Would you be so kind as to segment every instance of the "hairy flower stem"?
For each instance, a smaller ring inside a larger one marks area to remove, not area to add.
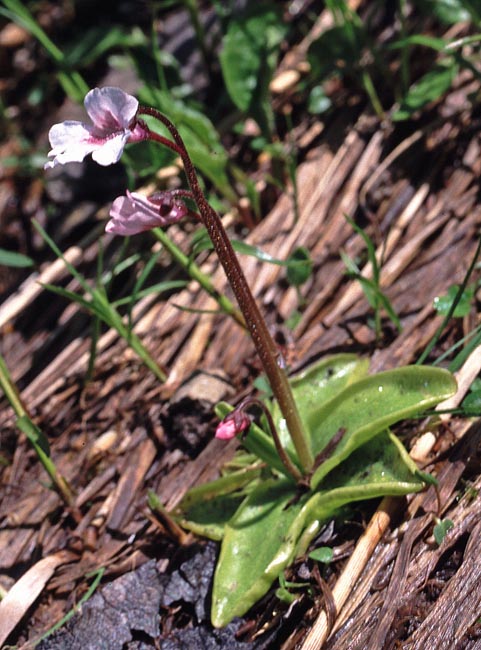
[[[199,184],[196,172],[180,134],[168,118],[155,109],[147,107],[139,107],[139,114],[147,114],[159,120],[169,130],[174,142],[167,146],[180,155],[189,184],[205,227],[207,231],[243,314],[254,344],[268,378],[271,388],[283,415],[304,472],[308,473],[312,469],[314,460],[286,374],[279,364],[279,353],[253,297],[245,277],[220,218],[207,201]],[[150,131],[150,138],[165,145],[165,139]]]

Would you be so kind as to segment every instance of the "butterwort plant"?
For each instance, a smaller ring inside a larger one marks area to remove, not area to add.
[[[140,106],[135,98],[118,88],[106,87],[92,89],[86,96],[84,104],[92,125],[76,121],[67,121],[53,126],[48,133],[52,148],[48,155],[52,160],[45,164],[46,168],[69,162],[81,162],[89,153],[101,166],[117,163],[127,143],[148,140],[158,142],[174,151],[181,157],[190,187],[190,192],[184,192],[183,196],[192,198],[197,205],[200,220],[206,228],[235,295],[277,401],[285,419],[302,467],[306,473],[312,469],[313,459],[295,401],[282,362],[282,358],[271,336],[249,288],[243,272],[219,216],[206,200],[199,183],[195,169],[178,130],[168,118],[153,108]],[[160,200],[154,195],[146,199],[130,193],[114,201],[107,226],[109,232],[125,235],[176,222],[188,212],[186,208],[182,208],[178,192],[162,192]],[[152,131],[140,115],[148,115],[155,118],[164,125],[172,136],[172,140]]]
[[[325,522],[347,504],[362,499],[404,494],[422,489],[425,480],[389,427],[398,421],[416,415],[450,396],[457,387],[452,375],[445,370],[424,366],[408,366],[368,376],[368,361],[351,354],[339,354],[319,361],[296,376],[289,377],[282,357],[257,306],[220,217],[204,197],[193,162],[175,125],[154,107],[140,106],[136,98],[115,87],[91,89],[84,100],[91,124],[69,121],[53,126],[49,135],[52,147],[46,168],[69,162],[79,162],[89,155],[102,166],[118,162],[126,144],[153,141],[172,150],[181,158],[189,188],[155,193],[147,197],[131,191],[114,200],[106,230],[121,235],[131,235],[156,227],[165,227],[189,216],[200,221],[206,229],[231,286],[272,390],[272,399],[245,398],[236,408],[222,402],[215,409],[221,420],[215,436],[224,441],[240,435],[243,446],[232,469],[217,480],[190,490],[171,514],[185,528],[222,543],[213,583],[211,620],[215,627],[226,626],[235,616],[243,616],[269,589],[272,584],[294,560],[305,553]],[[144,116],[151,116],[170,133],[167,138],[147,125]],[[196,204],[192,211],[184,201]]]

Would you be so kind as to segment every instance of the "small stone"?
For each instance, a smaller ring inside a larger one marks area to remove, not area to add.
[[[26,43],[29,39],[29,33],[25,29],[14,23],[9,23],[0,30],[0,46],[7,48],[16,48]]]
[[[205,401],[214,404],[233,395],[233,388],[222,371],[208,372],[199,371],[192,375],[175,393],[171,400],[172,403],[176,403],[183,399],[187,398],[197,401]]]

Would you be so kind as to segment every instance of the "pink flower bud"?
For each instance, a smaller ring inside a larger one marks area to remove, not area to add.
[[[88,92],[84,101],[86,110],[93,124],[87,124],[77,121],[66,121],[52,126],[49,132],[49,138],[52,148],[48,155],[54,159],[45,164],[45,169],[71,162],[82,162],[88,154],[92,154],[92,158],[99,164],[105,166],[115,163],[119,160],[126,143],[139,141],[147,138],[147,130],[143,122],[137,119],[138,102],[136,98],[115,87],[94,88]]]
[[[126,195],[115,199],[110,210],[110,219],[105,227],[107,232],[125,236],[133,235],[157,227],[163,227],[178,221],[188,214],[188,207],[171,192],[166,191],[157,193],[147,198],[138,193],[126,191]]]
[[[224,418],[219,424],[216,429],[215,437],[224,440],[230,440],[250,427],[251,421],[245,413],[235,410]]]

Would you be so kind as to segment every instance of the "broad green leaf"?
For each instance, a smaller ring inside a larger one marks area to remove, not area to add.
[[[317,361],[289,378],[290,383],[296,398],[305,399],[307,390],[310,394],[312,405],[319,404],[319,394],[317,394],[317,400],[315,403],[314,396],[316,392],[323,391],[321,402],[329,399],[342,388],[366,376],[369,368],[369,360],[361,358],[357,355],[352,353],[341,353]]]
[[[221,68],[228,93],[235,105],[242,111],[252,116],[257,121],[265,136],[269,136],[273,126],[273,115],[269,97],[269,86],[276,64],[280,45],[288,29],[282,19],[280,8],[274,4],[265,3],[254,3],[241,15],[230,20],[223,42],[223,48],[220,55]]]
[[[319,486],[317,497],[321,498],[324,493],[329,493],[329,501],[342,491],[343,504],[348,502],[343,499],[347,491],[356,490],[356,500],[369,497],[362,497],[363,492],[368,485],[369,494],[373,495],[373,485],[378,495],[386,494],[395,495],[419,490],[426,481],[400,441],[395,435],[387,430],[383,430],[367,443],[358,449],[343,463],[334,469],[323,481]],[[350,500],[355,499],[353,494]]]
[[[20,253],[6,250],[7,249],[0,248],[0,266],[4,266],[20,268],[26,268],[34,266],[34,261],[29,257]]]
[[[299,373],[289,378],[290,383],[302,420],[309,432],[309,415],[312,411],[316,412],[321,405],[329,401],[348,386],[354,383],[367,375],[369,364],[368,359],[360,359],[357,355],[345,353],[332,356],[314,363]],[[284,447],[294,454],[294,449],[284,420],[280,412],[278,405],[274,402],[272,406],[272,415],[282,443]]]
[[[306,420],[310,411],[317,408],[322,404],[330,400],[347,386],[356,381],[367,374],[369,362],[352,354],[339,354],[312,364],[302,371],[289,379],[302,419],[308,428]],[[280,460],[270,435],[260,427],[253,423],[243,440],[243,446],[264,461],[273,469],[287,476],[286,470]],[[281,442],[294,463],[298,464],[298,459],[284,420],[275,401],[271,406],[272,416],[278,432]],[[221,403],[216,406],[215,413],[221,419],[234,409],[226,403]]]
[[[321,360],[310,365],[289,379],[299,409],[307,415],[313,408],[317,408],[348,386],[358,381],[367,375],[370,360],[361,358],[354,354],[348,353],[341,353]]]
[[[459,285],[453,285],[448,288],[447,294],[442,296],[436,296],[433,301],[433,307],[438,313],[445,316],[450,312],[453,303],[457,297],[460,288]],[[474,286],[467,286],[460,297],[452,314],[452,316],[458,318],[466,316],[470,312],[475,292]]]
[[[438,99],[451,87],[452,83],[458,72],[458,66],[453,63],[448,65],[438,65],[427,73],[415,84],[411,87],[401,103],[400,109],[392,115],[392,121],[400,121],[409,119],[414,112],[420,109],[430,102]]]
[[[384,496],[399,496],[421,490],[424,485],[423,477],[399,440],[392,434],[387,431],[383,431],[357,450],[328,476],[305,505],[304,511],[305,521],[311,530],[315,530],[314,524],[316,520],[322,523],[330,518],[342,507],[352,502]],[[298,545],[297,555],[303,554],[314,537],[304,534]]]
[[[246,497],[257,483],[261,473],[261,468],[256,467],[241,470],[189,490],[172,513],[180,525],[185,528],[205,537],[218,541],[223,538],[225,524],[230,520]]]
[[[233,493],[231,494],[220,494],[202,503],[198,503],[194,504],[186,511],[185,516],[176,515],[176,521],[184,528],[196,534],[215,541],[221,541],[224,536],[225,526],[228,522],[235,514],[241,504],[245,500],[246,496],[240,493]]]
[[[415,474],[415,468],[401,445],[392,435],[384,432],[355,453],[343,467],[335,470],[322,492],[296,500],[296,488],[285,481],[268,480],[259,485],[247,498],[226,527],[214,580],[212,603],[212,622],[215,627],[222,627],[235,617],[244,615],[252,605],[267,592],[272,583],[295,558],[303,554],[322,523],[334,515],[339,508],[350,502],[392,494],[404,494],[421,489],[423,483]]]
[[[230,494],[243,488],[248,484],[260,477],[261,471],[259,467],[248,467],[231,473],[209,482],[189,489],[176,508],[175,512],[186,512],[193,506],[220,495]]]
[[[216,627],[222,627],[235,617],[244,614],[259,598],[263,596],[280,573],[294,558],[297,539],[292,539],[290,528],[302,509],[301,503],[288,505],[295,496],[295,487],[291,483],[271,479],[266,481],[251,493],[225,528],[225,533],[214,578],[212,601],[212,624]]]
[[[307,514],[306,519],[308,526],[299,542],[297,554],[303,554],[316,534],[315,520],[321,523],[333,516],[338,509],[352,502],[388,495],[397,496],[419,491],[431,476],[420,472],[402,444],[395,435],[385,430],[351,454],[345,462],[335,468],[321,484],[306,505]],[[309,534],[312,529],[313,534]]]
[[[442,369],[423,366],[408,366],[367,377],[346,388],[329,402],[310,412],[308,416],[308,425],[312,440],[312,450],[316,457],[339,431],[344,433],[335,448],[313,474],[310,487],[316,488],[327,474],[344,460],[356,449],[387,427],[402,419],[410,417],[446,399],[456,391],[456,381],[450,373]]]

